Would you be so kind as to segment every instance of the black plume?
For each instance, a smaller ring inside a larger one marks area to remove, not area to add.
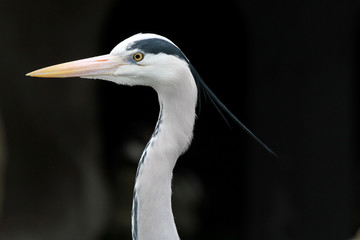
[[[198,90],[198,104],[199,110],[201,107],[201,95],[208,96],[212,103],[213,103],[215,107],[227,123],[228,123],[223,113],[224,112],[230,116],[239,126],[261,145],[271,154],[276,157],[279,157],[265,144],[253,133],[227,108],[219,99],[213,92],[205,83],[191,63],[189,63],[189,66],[192,73],[194,77]]]

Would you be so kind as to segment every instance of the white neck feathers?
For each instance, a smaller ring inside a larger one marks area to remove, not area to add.
[[[182,81],[174,87],[170,85],[166,87],[158,89],[154,87],[158,93],[160,108],[159,119],[154,132],[144,151],[139,163],[134,192],[132,224],[133,240],[178,240],[179,238],[176,228],[172,211],[171,202],[171,189],[172,171],[179,156],[186,151],[192,139],[195,116],[195,110],[197,98],[197,89],[193,77],[188,69],[187,77],[180,80],[176,78],[176,82]]]

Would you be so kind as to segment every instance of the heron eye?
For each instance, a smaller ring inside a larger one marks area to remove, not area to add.
[[[142,60],[144,56],[142,53],[138,52],[134,54],[133,57],[134,60],[137,61],[137,62]]]

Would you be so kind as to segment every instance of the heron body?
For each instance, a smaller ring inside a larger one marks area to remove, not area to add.
[[[213,101],[240,124],[244,129],[268,150],[272,153],[270,149],[258,139],[225,107],[205,84],[189,61],[178,47],[167,38],[154,34],[137,34],[125,40],[119,44],[107,55],[61,64],[45,68],[29,73],[28,76],[43,77],[77,77],[98,79],[111,81],[123,85],[140,85],[149,86],[157,91],[160,108],[158,120],[154,131],[140,159],[138,166],[133,196],[132,221],[132,232],[133,240],[175,240],[179,239],[172,211],[171,200],[171,183],[173,169],[179,156],[187,150],[191,142],[196,115],[195,111],[198,99],[198,94],[201,89],[208,93]]]

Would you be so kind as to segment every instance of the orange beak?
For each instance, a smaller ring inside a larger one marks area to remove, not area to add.
[[[120,57],[109,54],[105,55],[84,59],[51,66],[34,71],[25,75],[28,76],[46,78],[57,78],[80,77],[88,77],[102,75],[110,75],[114,73],[119,66],[124,65],[122,62]]]

